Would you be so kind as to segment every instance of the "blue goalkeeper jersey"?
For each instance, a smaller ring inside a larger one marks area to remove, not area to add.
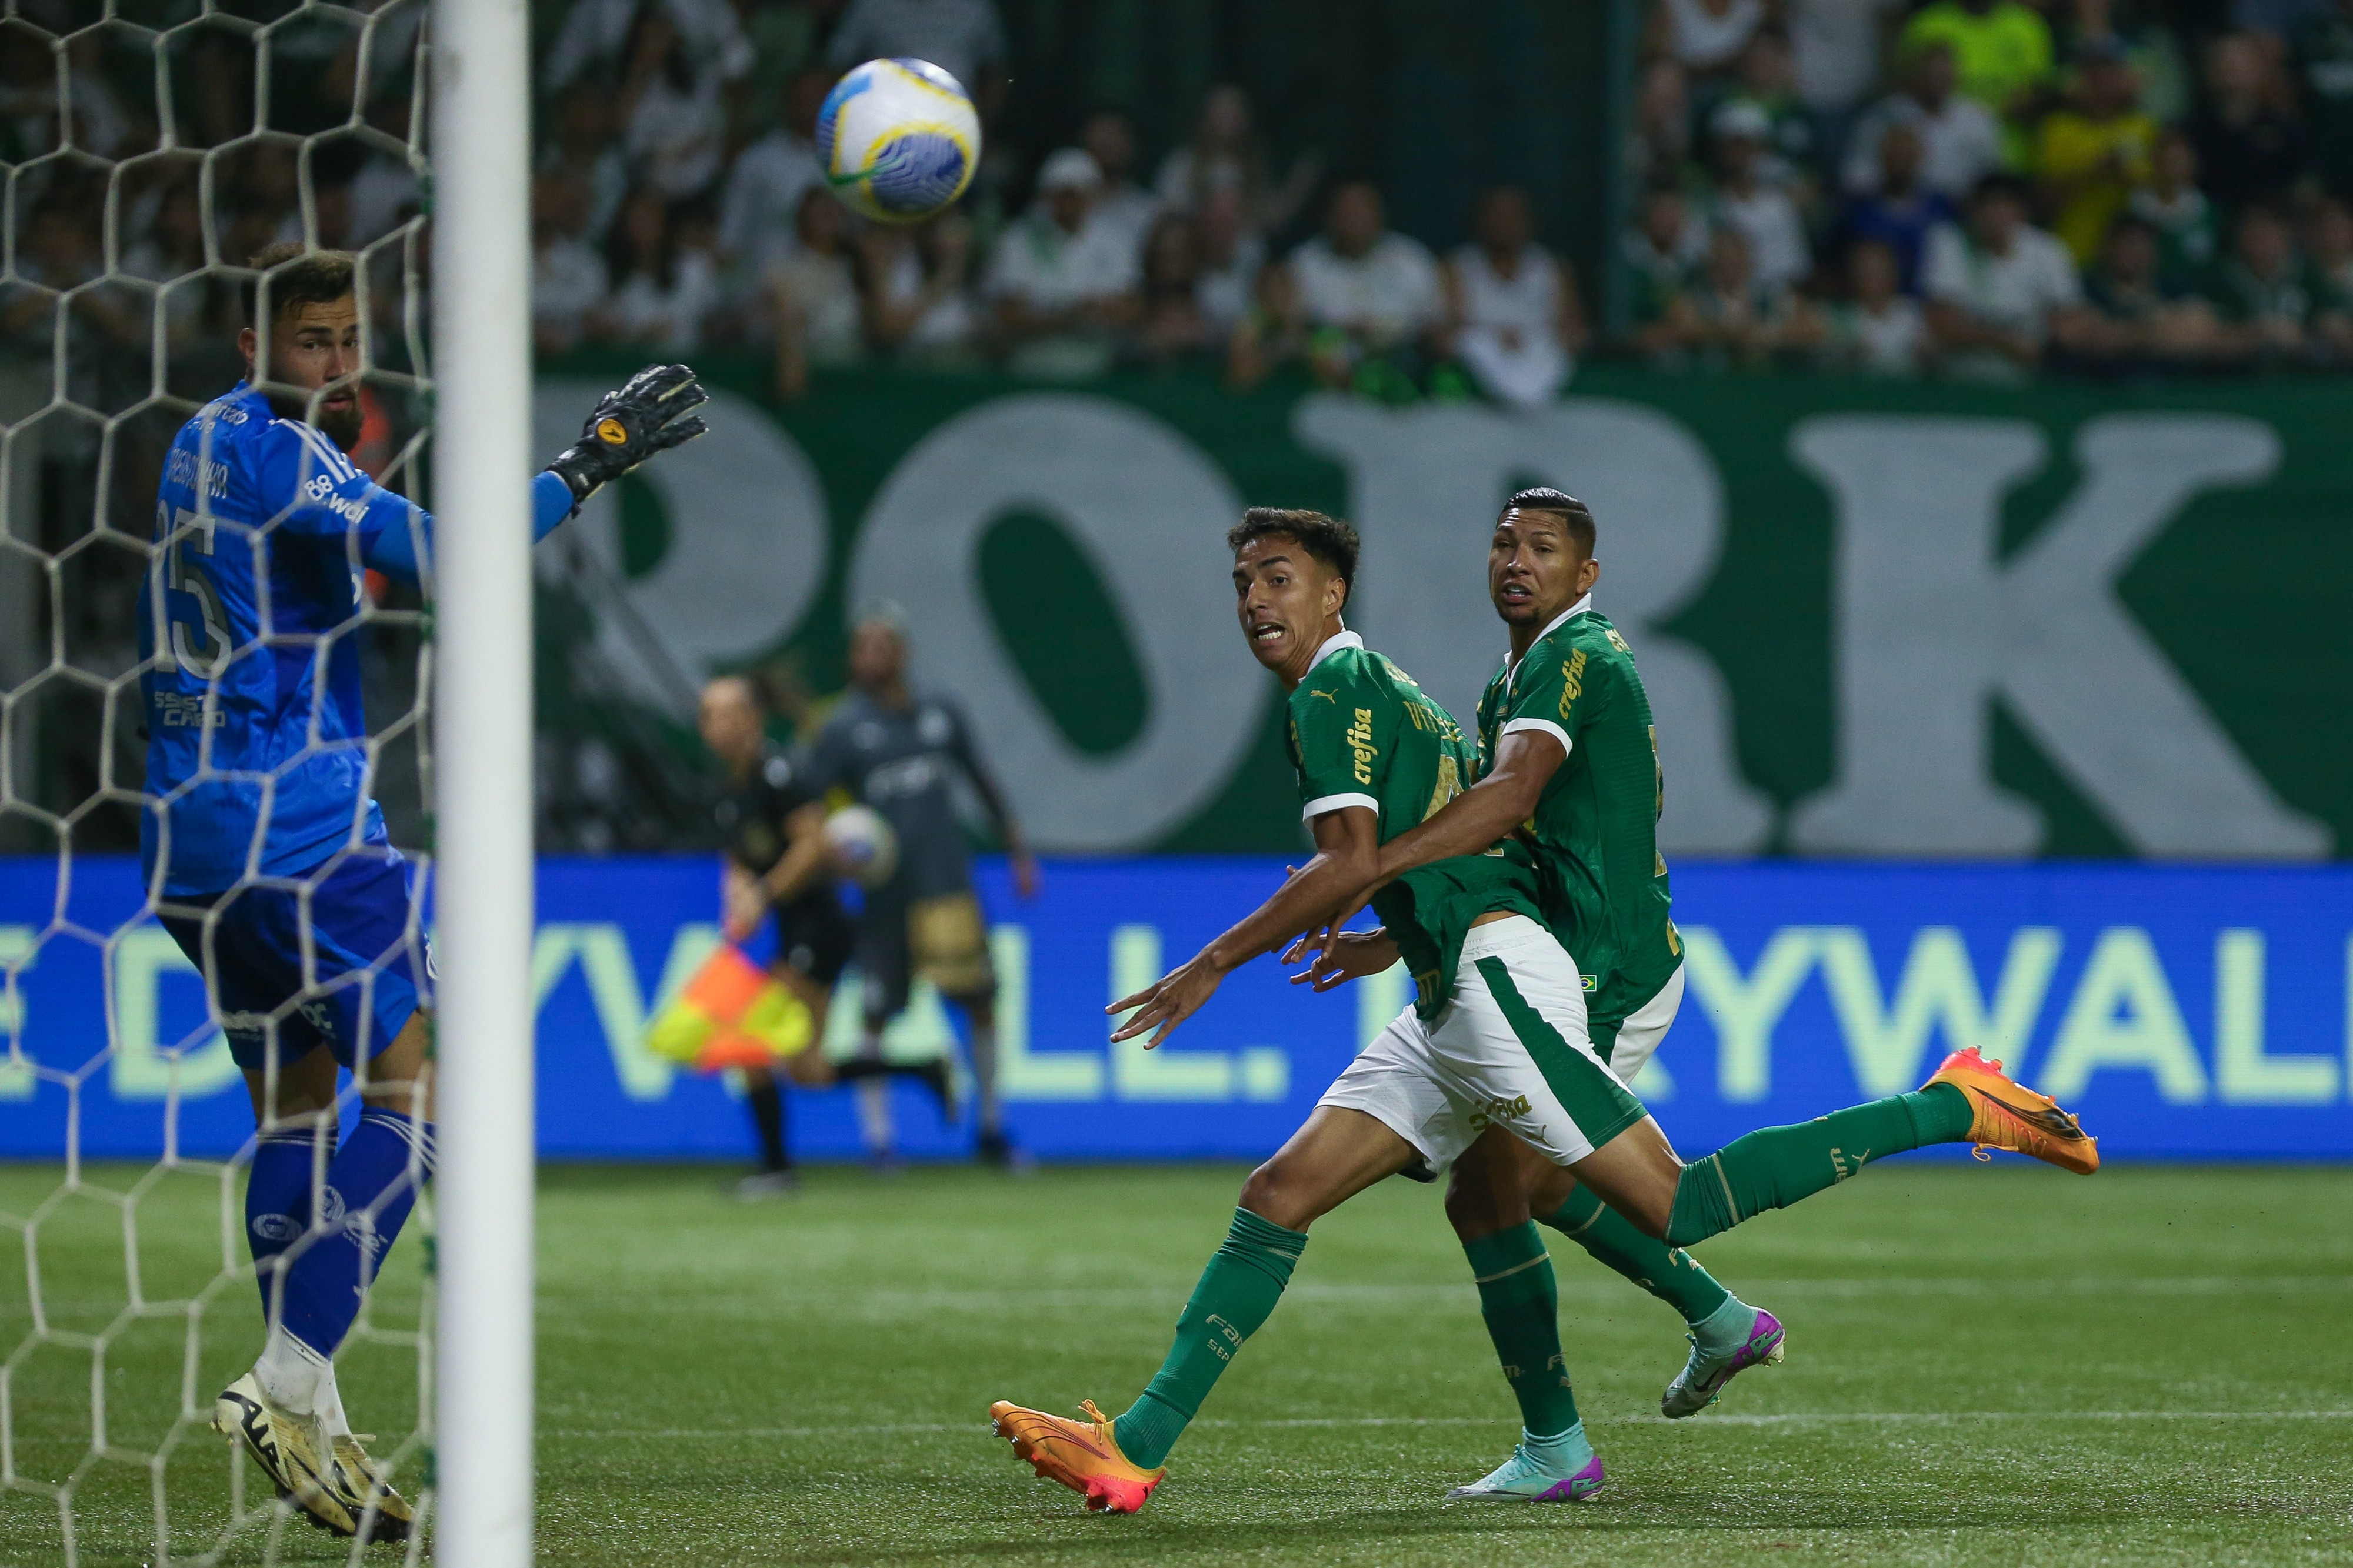
[[[167,895],[222,892],[248,875],[288,876],[313,867],[347,842],[384,842],[382,812],[368,795],[358,624],[364,565],[414,581],[429,544],[430,519],[408,500],[376,485],[319,428],[276,414],[263,394],[241,383],[185,424],[166,458],[156,510],[154,555],[138,612],[148,743],[141,857],[151,879],[160,862]],[[538,536],[564,520],[574,501],[562,478],[543,472],[534,497]]]

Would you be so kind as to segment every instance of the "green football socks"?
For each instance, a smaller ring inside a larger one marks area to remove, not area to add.
[[[1134,1464],[1149,1469],[1160,1465],[1240,1345],[1264,1323],[1275,1306],[1308,1239],[1305,1233],[1288,1230],[1244,1209],[1237,1208],[1229,1236],[1210,1259],[1179,1318],[1176,1336],[1163,1365],[1134,1405],[1115,1421],[1113,1430],[1122,1453]]]
[[[1551,1260],[1535,1223],[1524,1222],[1512,1229],[1462,1244],[1480,1292],[1482,1312],[1505,1375],[1520,1405],[1525,1430],[1534,1434],[1564,1434],[1579,1421],[1558,1340],[1556,1284]]]
[[[1699,1325],[1730,1300],[1729,1292],[1685,1252],[1647,1236],[1582,1185],[1577,1185],[1558,1211],[1537,1218],[1576,1242],[1597,1260],[1678,1310],[1688,1325]]]
[[[1691,1246],[1769,1209],[1785,1207],[1859,1173],[1868,1161],[1895,1152],[1966,1138],[1973,1117],[1967,1096],[1956,1087],[1943,1083],[1844,1110],[1808,1122],[1757,1131],[1683,1168],[1665,1237],[1668,1246]]]

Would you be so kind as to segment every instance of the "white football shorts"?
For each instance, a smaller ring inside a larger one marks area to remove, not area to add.
[[[1644,1118],[1646,1111],[1593,1048],[1588,1037],[1582,980],[1578,968],[1543,925],[1517,915],[1472,928],[1464,941],[1451,996],[1433,1025],[1427,1025],[1409,1007],[1335,1079],[1318,1103],[1362,1111],[1379,1121],[1417,1149],[1430,1177],[1445,1171],[1491,1124],[1503,1126],[1556,1164],[1572,1165]]]
[[[1604,1053],[1607,1063],[1621,1081],[1630,1086],[1659,1046],[1678,1014],[1685,987],[1685,970],[1680,964],[1654,996],[1624,1019]]]

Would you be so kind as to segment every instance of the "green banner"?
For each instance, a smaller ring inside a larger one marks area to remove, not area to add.
[[[915,617],[918,678],[961,699],[1039,840],[1071,850],[1270,850],[1300,842],[1273,684],[1250,661],[1234,626],[1221,533],[1244,504],[1315,506],[1356,520],[1366,547],[1350,621],[1461,715],[1504,650],[1484,592],[1484,540],[1500,499],[1525,483],[1557,483],[1595,507],[1603,574],[1596,599],[1632,640],[1660,718],[1670,853],[1903,857],[2336,858],[2352,844],[2353,389],[2327,381],[1972,388],[1798,377],[1683,378],[1592,368],[1555,407],[1521,414],[1472,403],[1388,406],[1282,384],[1237,395],[1204,374],[1133,374],[1065,389],[991,375],[839,374],[780,409],[750,359],[709,365],[714,433],[594,503],[570,554],[542,552],[552,584],[588,564],[621,586],[604,606],[550,633],[585,638],[638,701],[683,721],[682,686],[712,670],[783,662],[815,691],[839,686],[847,606],[888,596]],[[542,373],[541,416],[548,440],[621,365],[574,361]]]

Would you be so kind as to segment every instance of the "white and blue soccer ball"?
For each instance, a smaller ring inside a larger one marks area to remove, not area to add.
[[[869,806],[853,803],[832,812],[823,826],[838,868],[865,889],[878,888],[891,879],[898,865],[899,848],[896,836],[887,820]]]
[[[832,189],[850,208],[873,220],[896,224],[913,223],[933,216],[962,195],[973,178],[982,147],[978,113],[962,86],[946,71],[920,58],[872,59],[850,70],[832,89],[821,105],[816,134],[818,158]]]

